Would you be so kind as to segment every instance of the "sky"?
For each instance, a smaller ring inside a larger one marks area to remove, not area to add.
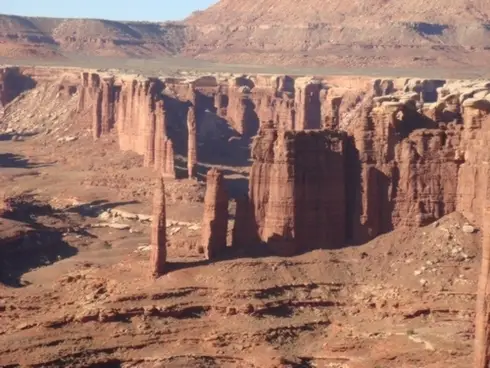
[[[217,0],[0,0],[0,14],[10,14],[30,16],[60,17],[81,18],[97,18],[115,20],[140,20],[155,21],[176,20],[183,19],[195,10],[203,10],[212,4],[217,2]]]

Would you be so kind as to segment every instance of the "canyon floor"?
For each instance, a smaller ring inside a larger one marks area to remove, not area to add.
[[[454,213],[425,228],[396,230],[363,245],[336,250],[319,250],[288,258],[272,256],[265,253],[244,254],[232,249],[218,261],[205,261],[198,246],[204,184],[191,180],[167,181],[167,231],[170,240],[168,273],[154,282],[148,275],[148,247],[150,226],[144,219],[150,214],[153,172],[141,167],[141,156],[119,150],[110,134],[95,142],[88,136],[79,135],[77,140],[54,140],[48,135],[19,136],[14,139],[7,133],[0,138],[0,184],[6,195],[17,198],[12,220],[1,219],[1,227],[29,226],[33,230],[16,249],[1,249],[0,288],[0,367],[302,367],[371,368],[468,367],[471,361],[476,283],[480,257],[480,233],[463,231],[466,219]],[[227,177],[231,187],[247,172]]]

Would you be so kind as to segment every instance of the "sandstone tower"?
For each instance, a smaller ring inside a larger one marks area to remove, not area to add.
[[[202,227],[202,245],[204,248],[207,259],[211,259],[217,256],[222,250],[226,249],[227,241],[228,207],[228,196],[224,187],[224,180],[222,172],[216,169],[210,169],[207,174],[207,187],[204,202],[204,213]]]
[[[152,276],[156,278],[163,274],[165,270],[166,256],[166,220],[165,197],[164,183],[163,178],[159,175],[158,179],[157,179],[153,202],[153,214],[151,232],[151,248],[150,267]]]
[[[475,327],[474,363],[474,368],[487,368],[489,363],[489,346],[490,334],[489,325],[490,311],[489,304],[490,286],[489,282],[490,266],[490,201],[487,199],[485,204],[483,224],[482,256],[481,265],[481,269],[478,283],[476,308]]]

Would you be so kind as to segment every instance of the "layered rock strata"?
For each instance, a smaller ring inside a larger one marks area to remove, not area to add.
[[[224,178],[222,172],[216,169],[210,169],[207,174],[207,184],[204,202],[204,212],[202,224],[202,238],[201,245],[203,246],[205,255],[208,260],[216,257],[226,249],[227,243],[228,209],[228,196],[224,184]]]
[[[354,213],[350,237],[357,242],[362,242],[400,226],[418,226],[425,225],[455,210],[456,204],[457,181],[453,179],[458,175],[459,162],[455,158],[460,139],[460,127],[451,125],[438,128],[436,123],[418,112],[411,101],[404,102],[396,101],[383,101],[377,107],[364,109],[356,123],[351,127],[354,140],[355,151],[359,164],[357,169],[351,168],[349,181],[355,182],[359,177],[358,186],[352,188],[351,198],[357,197],[356,203],[352,204]]]
[[[481,225],[483,199],[486,192],[486,145],[489,140],[485,122],[490,111],[490,84],[483,81],[469,82],[413,79],[323,78],[295,78],[284,76],[203,77],[194,79],[122,77],[112,77],[86,72],[81,77],[79,110],[90,111],[90,120],[95,138],[109,133],[115,128],[121,149],[142,153],[146,166],[153,167],[166,176],[175,177],[174,153],[188,157],[187,175],[195,177],[198,145],[206,153],[214,150],[206,146],[204,139],[212,134],[213,141],[231,145],[234,141],[221,140],[221,132],[211,126],[225,123],[238,135],[253,136],[262,125],[252,153],[255,162],[252,170],[248,203],[237,220],[236,234],[247,232],[254,235],[242,241],[242,245],[255,243],[259,240],[271,244],[270,239],[302,239],[303,223],[292,213],[310,199],[300,199],[301,183],[294,182],[302,169],[296,165],[308,165],[295,155],[298,150],[315,165],[324,165],[313,153],[305,151],[298,144],[309,139],[313,148],[320,130],[341,135],[341,156],[345,164],[339,169],[344,182],[344,203],[336,205],[345,213],[341,232],[345,239],[362,242],[398,227],[425,225],[456,209],[477,225]],[[319,152],[337,152],[337,146],[323,142]],[[307,249],[311,245],[297,246],[300,241],[294,240],[283,249]],[[253,224],[240,227],[241,217]],[[296,199],[279,204],[282,196]],[[237,244],[245,237],[236,235],[233,242]],[[336,241],[330,239],[324,246],[335,246]],[[309,132],[304,139],[300,132]],[[314,133],[308,131],[312,128],[319,130]]]
[[[113,128],[115,121],[114,111],[117,98],[116,91],[114,87],[114,78],[111,76],[102,76],[97,73],[83,72],[81,76],[81,84],[78,111],[81,112],[87,108],[91,108],[92,112],[92,134],[95,140],[103,134],[107,134]]]
[[[485,218],[485,204],[487,200],[489,185],[488,179],[490,174],[489,166],[490,158],[490,152],[488,148],[490,141],[490,128],[489,124],[490,106],[490,101],[486,100],[469,99],[463,102],[463,125],[462,142],[458,150],[459,159],[463,162],[458,173],[457,210],[463,214],[473,223],[482,226]]]
[[[336,248],[345,243],[345,169],[344,156],[346,135],[340,132],[330,131],[305,131],[301,132],[277,130],[270,123],[263,126],[253,143],[252,154],[254,161],[250,176],[250,199],[253,210],[253,217],[257,230],[257,237],[263,242],[269,245],[276,254],[290,255],[300,251],[320,247]]]
[[[153,78],[146,79],[130,78],[130,77],[117,80],[113,77],[103,77],[96,73],[83,72],[81,78],[81,84],[78,109],[79,114],[91,109],[91,125],[94,139],[109,133],[116,125],[119,145],[122,150],[131,150],[143,155],[145,166],[152,167],[166,176],[175,178],[173,147],[167,135],[167,116],[162,95],[163,84],[161,80]]]
[[[166,257],[167,253],[166,246],[166,219],[165,196],[165,190],[163,178],[159,176],[156,181],[156,185],[154,193],[153,204],[153,210],[151,230],[151,242],[150,265],[151,275],[154,277],[158,277],[165,272]]]
[[[474,359],[474,368],[486,368],[490,362],[490,355],[489,351],[490,341],[489,327],[490,315],[490,285],[489,281],[490,271],[490,203],[489,198],[485,198],[484,205],[482,253],[482,257],[480,273],[478,283],[476,308],[475,323]]]

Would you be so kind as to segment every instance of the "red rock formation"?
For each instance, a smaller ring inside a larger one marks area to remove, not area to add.
[[[144,155],[144,167],[150,167],[154,166],[155,162],[155,157],[156,135],[156,117],[154,111],[149,112],[149,118],[146,127],[145,131],[146,137],[146,149]]]
[[[81,84],[77,111],[81,114],[87,109],[92,108],[92,134],[95,140],[103,134],[108,134],[113,127],[115,122],[115,114],[116,96],[113,77],[102,77],[96,73],[83,72],[81,75]]]
[[[321,105],[321,115],[322,127],[326,129],[339,129],[340,121],[340,107],[343,99],[342,96],[336,95],[336,91],[332,89],[323,89],[320,93],[319,97]]]
[[[154,116],[155,120],[155,131],[153,147],[154,149],[154,166],[157,171],[160,170],[165,171],[166,150],[165,146],[166,132],[166,113],[163,100],[161,100],[156,102],[155,112]]]
[[[175,178],[176,176],[174,160],[174,154],[173,145],[172,141],[168,138],[166,138],[164,142],[165,157],[163,174],[168,177]]]
[[[478,284],[477,295],[475,323],[474,359],[474,368],[487,368],[490,361],[490,355],[489,351],[490,343],[490,328],[489,324],[490,318],[490,284],[489,280],[490,272],[490,202],[488,197],[484,200],[483,225],[483,230],[482,253],[481,267]]]
[[[13,100],[19,95],[26,90],[34,87],[34,81],[30,78],[22,74],[21,68],[15,67],[5,67],[0,69],[0,118],[4,107]]]
[[[286,253],[306,249],[299,245],[305,225],[294,215],[294,211],[307,205],[302,202],[281,202],[281,198],[299,198],[302,186],[293,180],[297,175],[287,171],[303,172],[296,165],[307,165],[300,159],[289,155],[299,150],[308,157],[313,154],[296,145],[310,140],[312,147],[317,143],[316,133],[311,136],[285,134],[284,130],[302,131],[311,127],[323,127],[332,130],[345,129],[352,137],[337,146],[329,141],[320,152],[343,151],[339,155],[349,162],[343,169],[347,178],[344,190],[347,194],[343,208],[349,221],[343,225],[348,235],[361,242],[400,226],[419,226],[430,222],[456,209],[478,225],[486,189],[486,166],[480,164],[489,160],[485,148],[489,142],[484,121],[490,111],[487,99],[469,98],[476,94],[485,97],[489,90],[456,92],[438,88],[439,95],[433,96],[439,81],[359,81],[353,89],[327,86],[327,82],[283,77],[236,78],[226,85],[211,81],[191,83],[172,82],[173,96],[165,89],[169,112],[163,107],[162,95],[163,83],[155,79],[138,80],[134,79],[118,80],[103,78],[94,73],[83,73],[80,95],[80,109],[91,109],[95,137],[105,134],[113,127],[111,121],[115,115],[121,149],[132,150],[145,156],[145,165],[154,167],[164,175],[175,177],[173,149],[183,147],[188,141],[188,175],[195,178],[197,141],[196,111],[203,112],[213,100],[220,116],[225,117],[233,128],[244,135],[253,135],[259,120],[265,122],[254,145],[249,204],[249,218],[257,227],[257,235],[260,241],[277,244],[269,239],[279,239],[277,250]],[[190,102],[186,138],[184,121],[175,121],[183,112],[183,105]],[[172,124],[169,130],[173,143],[167,136],[167,116],[171,117]],[[422,106],[421,99],[438,100],[435,104]],[[341,241],[329,239],[325,246],[333,246]],[[321,165],[320,158],[314,157],[311,162]],[[464,125],[456,125],[451,121],[462,121]],[[323,219],[328,215],[321,213],[316,216]],[[286,245],[288,237],[294,240]],[[318,194],[326,204],[327,199]],[[326,239],[325,234],[316,237]]]
[[[219,86],[215,94],[214,99],[214,105],[216,109],[216,112],[219,117],[225,118],[227,115],[228,100],[228,96],[224,93],[223,92],[221,86]]]
[[[102,132],[102,91],[95,89],[93,99],[93,106],[92,110],[93,114],[92,121],[92,134],[94,139],[99,138]]]
[[[367,105],[356,124],[352,126],[355,145],[360,162],[359,170],[361,179],[359,184],[349,196],[357,196],[357,202],[353,209],[354,214],[348,217],[354,218],[351,234],[355,241],[363,242],[399,226],[417,226],[424,225],[453,211],[456,205],[456,183],[453,177],[457,176],[459,163],[455,159],[456,150],[459,144],[460,133],[458,128],[443,130],[416,130],[423,128],[436,128],[436,124],[417,112],[412,105],[398,102],[383,102],[380,106],[372,109]],[[359,173],[351,172],[350,181],[359,177]]]
[[[318,81],[307,79],[297,79],[295,82],[295,94],[296,118],[295,130],[316,129],[320,128],[320,100],[319,102],[321,85]]]
[[[393,209],[391,219],[394,229],[401,226],[421,226],[426,225],[456,210],[457,190],[457,179],[459,166],[455,158],[455,147],[459,146],[460,128],[450,129],[444,130],[435,129],[427,130],[423,129],[415,131],[398,145],[395,159],[397,163],[393,178],[393,186],[396,191],[392,196],[393,200]]]
[[[345,236],[345,218],[344,145],[345,135],[332,131],[311,131],[299,132],[274,130],[270,123],[263,126],[253,144],[252,153],[254,160],[250,176],[250,200],[252,204],[254,220],[257,226],[258,237],[278,254],[289,255],[309,249],[321,247],[337,247],[344,244]]]
[[[18,68],[13,68],[7,67],[5,68],[0,68],[0,107],[4,106],[15,98],[17,94],[15,83],[16,76],[19,74]]]
[[[153,213],[151,231],[151,245],[150,265],[151,275],[154,277],[158,277],[165,272],[166,254],[167,256],[166,247],[166,220],[165,197],[165,190],[163,178],[158,174],[153,201]]]
[[[204,212],[202,224],[202,243],[207,259],[211,259],[216,257],[226,248],[227,244],[228,207],[228,196],[224,184],[224,178],[222,172],[216,169],[210,169],[207,174],[207,185],[204,203]]]
[[[464,127],[461,145],[458,153],[464,161],[460,168],[458,176],[458,193],[457,210],[470,220],[474,224],[481,225],[484,218],[484,208],[488,192],[488,183],[490,154],[488,147],[490,140],[490,129],[488,124],[490,117],[490,102],[486,101],[467,100],[464,104],[463,123]]]
[[[114,78],[110,77],[104,78],[101,82],[101,91],[102,95],[101,110],[101,134],[108,134],[113,127],[115,123],[115,99]]]
[[[257,232],[255,228],[255,221],[253,217],[251,203],[248,195],[244,195],[243,197],[236,199],[235,204],[236,204],[234,225],[232,231],[232,246],[238,248],[248,248],[258,244],[258,239],[253,235]]]
[[[194,106],[190,106],[188,110],[187,120],[188,140],[188,155],[187,160],[188,174],[189,178],[196,178],[197,160],[197,136],[196,117],[195,110]]]
[[[134,80],[122,80],[116,125],[118,129],[119,145],[122,150],[131,150],[145,156],[145,166],[154,167],[160,170],[163,168],[164,156],[163,143],[166,133],[166,114],[163,102],[160,95],[163,87],[162,82],[156,79]]]

